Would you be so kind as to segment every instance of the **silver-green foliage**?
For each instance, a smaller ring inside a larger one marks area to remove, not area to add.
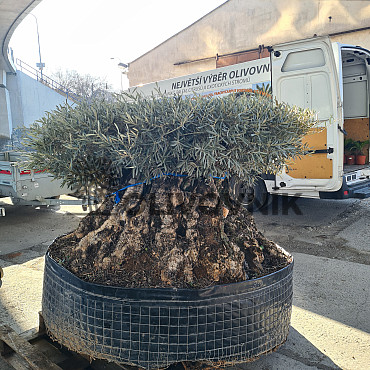
[[[162,96],[158,98],[128,95],[122,94],[112,101],[94,101],[90,103],[82,103],[75,107],[61,106],[31,126],[28,142],[33,151],[29,159],[33,168],[46,169],[57,177],[64,179],[66,183],[83,186],[90,184],[110,185],[125,172],[131,171],[131,176],[139,181],[169,172],[188,175],[193,178],[207,178],[211,175],[216,176],[234,176],[250,184],[258,174],[279,172],[287,161],[303,155],[307,149],[301,142],[302,137],[308,133],[315,123],[314,115],[309,111],[274,102],[269,97],[253,94],[237,96],[232,94],[221,98],[184,97],[172,97]]]

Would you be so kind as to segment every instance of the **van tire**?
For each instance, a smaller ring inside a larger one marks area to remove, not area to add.
[[[263,179],[259,178],[259,179],[255,181],[254,185],[252,187],[248,187],[244,186],[243,182],[236,182],[234,188],[234,194],[236,198],[248,211],[253,212],[257,211],[262,209],[268,205],[269,195],[265,183]]]

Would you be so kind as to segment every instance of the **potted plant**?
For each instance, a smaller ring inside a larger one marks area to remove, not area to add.
[[[363,152],[364,147],[368,144],[369,144],[369,140],[365,140],[367,141],[354,141],[352,144],[352,149],[356,156],[356,161],[354,162],[358,165],[364,165],[366,160],[366,156]]]
[[[50,335],[69,348],[93,357],[150,368],[164,367],[174,362],[203,360],[213,364],[250,361],[277,348],[286,340],[289,328],[292,298],[292,257],[261,234],[257,229],[252,216],[231,193],[229,184],[232,177],[251,185],[258,179],[258,174],[279,172],[288,159],[303,155],[308,151],[301,139],[317,124],[309,111],[273,102],[271,98],[252,94],[211,99],[198,97],[162,96],[158,99],[123,95],[111,101],[83,102],[76,107],[62,106],[34,124],[29,133],[28,145],[32,150],[28,164],[34,168],[45,169],[71,186],[85,188],[93,186],[105,194],[101,207],[84,218],[76,230],[57,239],[50,247],[46,258],[43,299],[43,316]]]
[[[344,157],[344,163],[350,165],[356,164],[355,163],[355,154],[353,153],[354,147],[354,140],[349,138],[344,140],[344,148],[345,152]]]

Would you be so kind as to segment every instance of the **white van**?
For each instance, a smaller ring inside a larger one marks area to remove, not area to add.
[[[157,91],[169,95],[179,94],[186,95],[197,93],[206,96],[218,96],[225,94],[257,90],[270,92],[277,100],[317,111],[321,127],[304,139],[313,150],[313,154],[307,155],[291,164],[283,171],[275,175],[261,174],[262,180],[252,189],[244,189],[240,183],[238,189],[246,195],[245,202],[251,206],[262,206],[269,194],[316,198],[335,198],[340,199],[352,197],[362,198],[370,197],[369,130],[369,99],[370,51],[357,46],[344,45],[337,43],[331,43],[329,37],[319,37],[311,39],[298,41],[269,47],[269,57],[231,65],[191,75],[174,78],[131,88],[129,92],[138,91],[145,95],[151,95]],[[361,146],[365,159],[365,164],[345,164],[344,142],[346,138],[347,142]]]

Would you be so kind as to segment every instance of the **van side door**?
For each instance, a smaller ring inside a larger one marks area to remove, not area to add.
[[[279,101],[316,111],[320,122],[317,128],[310,134],[305,136],[304,140],[312,150],[313,154],[307,155],[290,163],[282,173],[277,176],[277,185],[284,183],[284,192],[290,194],[301,191],[336,191],[342,186],[343,153],[343,137],[338,128],[338,123],[342,128],[342,110],[337,69],[333,51],[329,38],[315,38],[306,40],[283,44],[274,46],[271,57],[272,63],[272,78],[273,96]]]

